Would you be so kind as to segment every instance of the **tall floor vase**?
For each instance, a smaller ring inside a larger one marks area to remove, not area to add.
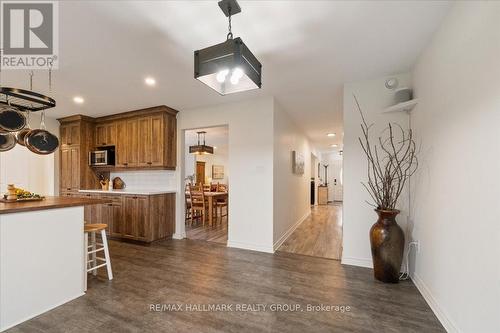
[[[396,221],[396,216],[399,214],[400,210],[375,210],[378,215],[378,221],[370,228],[370,239],[372,256],[374,271],[374,276],[376,279],[386,283],[398,283],[403,256],[405,239],[403,231]]]

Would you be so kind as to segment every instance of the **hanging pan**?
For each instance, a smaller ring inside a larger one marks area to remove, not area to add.
[[[41,112],[41,118],[40,129],[35,129],[30,131],[25,137],[25,144],[28,149],[33,152],[37,154],[43,155],[47,155],[52,153],[58,149],[59,145],[59,139],[54,135],[45,129],[44,117],[44,111]]]
[[[16,144],[16,139],[14,134],[13,133],[0,131],[0,152],[5,152],[12,149]]]
[[[16,135],[16,139],[17,143],[23,146],[26,146],[25,142],[25,138],[27,134],[31,131],[29,119],[30,119],[30,111],[27,111],[26,120],[26,125],[22,130],[18,131]]]
[[[6,104],[0,104],[0,129],[6,132],[16,132],[22,130],[26,125],[26,118],[23,113],[16,108]]]

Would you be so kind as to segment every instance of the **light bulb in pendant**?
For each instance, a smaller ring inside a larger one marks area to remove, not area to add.
[[[224,70],[219,71],[216,77],[216,78],[219,83],[223,83],[226,79],[226,77],[229,72],[230,71],[226,69]]]
[[[239,83],[239,81],[243,76],[243,70],[239,68],[235,68],[232,73],[230,81],[231,81],[231,83],[235,85]]]

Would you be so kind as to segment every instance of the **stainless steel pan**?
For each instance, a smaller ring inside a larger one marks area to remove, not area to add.
[[[42,111],[41,118],[40,129],[35,129],[30,131],[25,135],[24,140],[26,147],[31,151],[37,154],[44,155],[50,154],[56,151],[59,146],[59,139],[54,135],[45,129],[44,117],[45,119],[44,111]]]
[[[0,152],[5,152],[12,149],[16,144],[16,138],[14,134],[9,132],[2,132],[4,131],[0,132]]]
[[[7,132],[16,132],[22,130],[26,125],[26,118],[24,114],[16,108],[6,104],[1,103],[0,106],[0,129]]]

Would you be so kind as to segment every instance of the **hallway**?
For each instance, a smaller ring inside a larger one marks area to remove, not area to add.
[[[331,259],[340,260],[342,247],[342,204],[340,203],[325,205],[319,205],[311,208],[311,215],[303,222],[299,226],[280,247],[278,251],[325,258]]]

